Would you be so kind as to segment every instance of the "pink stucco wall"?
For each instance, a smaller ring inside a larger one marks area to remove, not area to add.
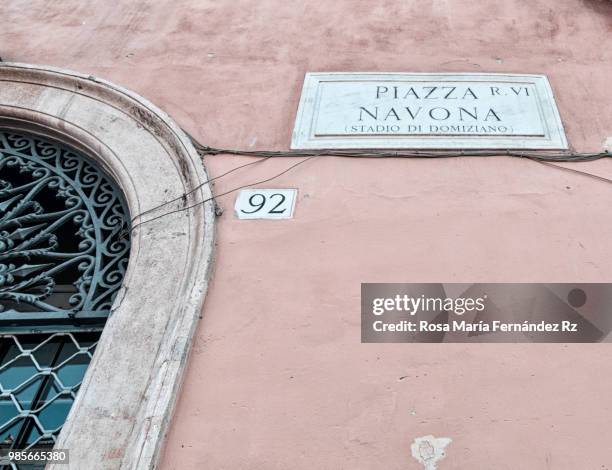
[[[165,469],[422,469],[409,453],[412,439],[429,434],[453,438],[439,469],[612,469],[611,431],[612,413],[612,348],[608,345],[454,345],[360,344],[360,282],[612,282],[612,185],[524,160],[499,157],[432,160],[370,160],[317,158],[297,168],[266,187],[297,187],[300,193],[293,221],[238,221],[233,214],[233,195],[218,199],[225,212],[219,219],[215,270],[161,467]],[[133,89],[163,108],[205,145],[251,149],[287,149],[305,71],[508,72],[547,74],[552,85],[570,143],[576,150],[600,150],[612,132],[612,3],[602,0],[554,0],[306,1],[255,0],[114,2],[84,1],[32,2],[10,0],[1,6],[0,54],[4,60],[55,65],[95,74]],[[290,159],[261,162],[217,181],[216,193],[272,175],[297,160]],[[217,155],[206,162],[212,177],[250,160]],[[574,167],[612,178],[612,161],[601,161]]]

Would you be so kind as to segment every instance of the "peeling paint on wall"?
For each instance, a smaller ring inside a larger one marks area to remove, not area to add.
[[[424,470],[437,470],[437,463],[445,457],[445,447],[453,440],[449,438],[436,438],[431,435],[426,435],[428,436],[419,437],[415,439],[411,446],[411,451],[412,455],[417,461],[423,465]]]

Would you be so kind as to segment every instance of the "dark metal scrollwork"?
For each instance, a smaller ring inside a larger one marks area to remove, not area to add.
[[[55,321],[86,322],[104,321],[109,312],[126,270],[130,244],[129,239],[121,236],[129,224],[128,212],[120,191],[111,179],[81,154],[61,144],[36,136],[0,130],[0,326],[7,321],[51,322]]]

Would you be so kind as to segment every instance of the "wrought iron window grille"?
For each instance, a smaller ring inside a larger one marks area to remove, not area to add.
[[[130,219],[121,191],[111,179],[84,155],[60,143],[42,137],[0,129],[0,449],[16,449],[52,447],[73,402],[127,268],[130,243],[125,234]]]

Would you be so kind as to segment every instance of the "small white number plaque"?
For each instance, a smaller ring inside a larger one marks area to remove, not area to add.
[[[239,219],[289,219],[293,217],[297,189],[244,189],[237,195],[235,206],[235,213]]]

